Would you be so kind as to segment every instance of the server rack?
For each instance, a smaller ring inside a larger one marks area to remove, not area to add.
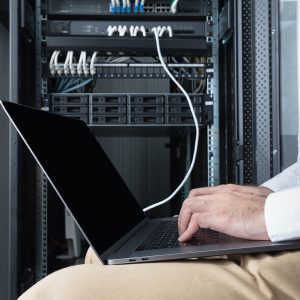
[[[212,18],[213,8],[217,16],[217,2],[203,1],[183,1],[178,5],[176,14],[170,13],[169,1],[147,1],[143,11],[125,13],[109,11],[109,1],[90,1],[83,4],[79,1],[38,1],[36,10],[42,14],[37,18],[36,35],[37,61],[40,60],[37,72],[37,107],[70,117],[82,120],[88,124],[137,198],[141,200],[141,206],[147,206],[151,201],[167,196],[179,183],[190,164],[194,138],[193,119],[185,98],[176,88],[158,61],[154,36],[151,28],[160,26],[160,44],[166,62],[174,77],[183,82],[189,92],[200,127],[202,148],[197,163],[203,171],[190,179],[169,206],[165,205],[160,211],[154,211],[154,215],[168,215],[176,213],[191,186],[216,184],[218,159],[218,130],[213,131],[213,124],[218,121],[218,112],[214,103],[212,81],[219,68],[212,63],[212,52],[217,57],[216,42],[213,50],[213,30],[217,31],[217,22],[213,25]],[[47,274],[47,261],[44,259],[49,249],[47,235],[47,218],[42,217],[37,220],[42,224],[37,252],[40,263],[36,274],[41,278]],[[40,194],[41,216],[45,215],[48,192]],[[72,87],[77,80],[77,87],[85,85],[82,89]],[[43,182],[43,178],[38,178],[38,182]],[[122,150],[116,153],[117,147]],[[207,151],[209,143],[211,150]]]
[[[193,99],[199,121],[201,142],[194,173],[170,205],[152,213],[166,215],[176,213],[190,188],[223,183],[258,184],[279,172],[280,159],[279,136],[279,100],[277,71],[278,61],[278,2],[269,0],[261,1],[238,1],[180,0],[176,14],[170,13],[169,1],[149,1],[142,12],[123,13],[109,11],[109,1],[86,1],[68,0],[47,0],[24,1],[18,6],[18,1],[11,1],[11,10],[20,13],[21,18],[11,19],[17,53],[11,54],[22,59],[12,69],[13,73],[19,71],[19,78],[25,74],[34,79],[35,88],[17,83],[22,94],[11,94],[11,98],[36,107],[83,120],[87,123],[127,183],[138,197],[146,190],[150,196],[142,205],[168,194],[179,183],[190,164],[195,131],[186,104],[157,61],[155,43],[151,28],[158,25],[165,26],[165,31],[161,37],[161,48],[167,63],[176,78],[182,82]],[[30,180],[19,187],[34,216],[34,227],[21,213],[22,225],[17,220],[16,211],[24,211],[24,207],[20,203],[20,195],[10,195],[17,210],[11,212],[18,238],[18,267],[12,263],[12,275],[18,277],[18,291],[11,287],[17,295],[55,269],[75,261],[65,261],[60,266],[51,258],[58,254],[51,243],[59,244],[61,240],[55,240],[56,229],[53,223],[53,206],[60,205],[46,179],[22,147],[17,142],[11,154],[13,159],[20,158],[15,164],[19,173],[27,175]],[[134,161],[136,172],[147,169],[146,180],[142,181],[130,171],[130,160]],[[166,181],[163,187],[152,179],[163,169]],[[53,56],[58,50],[57,63],[49,65]],[[64,213],[62,205],[57,219],[64,220]],[[85,85],[72,91],[68,90],[84,81]],[[115,149],[123,149],[127,156],[127,162],[122,155]],[[119,27],[128,29],[124,35],[118,31]],[[78,72],[78,64],[84,51],[87,58],[82,57]],[[59,230],[64,226],[64,222],[59,221]],[[21,233],[31,237],[20,239]],[[26,249],[25,253],[20,251],[23,245]],[[27,228],[37,228],[34,233]],[[168,30],[168,25],[172,28],[172,35]],[[160,158],[158,165],[152,164]],[[17,245],[16,239],[10,243]]]

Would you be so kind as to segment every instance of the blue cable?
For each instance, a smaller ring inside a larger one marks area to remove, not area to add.
[[[69,88],[61,92],[63,93],[67,93],[80,88],[84,86],[94,80],[94,78],[91,78],[75,86]]]
[[[63,86],[66,81],[66,79],[62,78],[64,79],[60,79],[59,86],[58,84],[57,92],[61,92],[59,91],[61,90]]]
[[[72,78],[68,78],[70,79],[65,79],[66,84],[59,89],[58,92],[61,92],[61,90],[65,90],[69,88],[70,86],[75,84],[79,81],[81,80],[79,79],[75,79],[75,80]]]

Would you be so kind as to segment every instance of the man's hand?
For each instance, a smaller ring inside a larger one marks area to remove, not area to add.
[[[272,191],[265,187],[260,187],[242,186],[230,184],[213,187],[203,188],[191,190],[188,197],[184,202],[181,209],[178,220],[179,232],[180,236],[178,240],[182,242],[186,241],[192,238],[195,233],[199,230],[199,227],[212,229],[232,236],[249,239],[260,240],[269,240],[264,215],[264,209],[266,198]]]

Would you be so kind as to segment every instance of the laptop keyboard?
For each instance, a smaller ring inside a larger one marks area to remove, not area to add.
[[[177,218],[173,220],[168,220],[164,221],[155,229],[153,234],[142,243],[137,249],[137,251],[151,250],[160,249],[181,247],[194,246],[199,246],[203,245],[216,244],[219,242],[219,233],[215,231],[209,229],[205,229],[201,228],[189,242],[184,243],[178,242],[178,225]]]

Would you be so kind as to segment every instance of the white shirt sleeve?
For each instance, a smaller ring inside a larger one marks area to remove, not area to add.
[[[270,189],[274,192],[277,192],[282,190],[291,188],[296,186],[300,186],[300,161],[299,161],[289,167],[276,176],[272,178],[266,182],[261,185],[264,186]]]
[[[272,242],[296,239],[300,238],[300,133],[298,139],[298,161],[294,164],[273,178],[263,184],[262,185],[267,187],[273,191],[267,198],[265,204],[265,217],[268,234]]]
[[[300,238],[300,186],[284,190],[278,192],[272,193],[267,197],[265,205],[265,217],[268,234],[272,242],[275,242]]]

